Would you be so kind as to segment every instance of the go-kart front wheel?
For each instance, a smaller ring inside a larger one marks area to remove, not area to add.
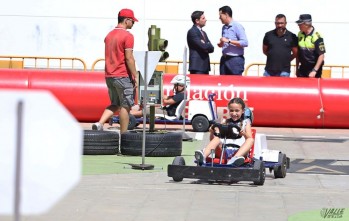
[[[253,168],[259,170],[259,175],[258,180],[254,181],[254,184],[257,185],[264,185],[265,179],[265,169],[264,162],[259,160],[256,160],[254,163],[254,164]]]
[[[284,178],[286,177],[287,167],[287,159],[285,154],[281,153],[279,153],[279,156],[278,163],[282,164],[281,165],[274,167],[274,177],[277,178]]]
[[[208,131],[210,124],[207,118],[203,116],[198,116],[194,117],[194,118],[191,123],[194,131],[197,132],[204,132]]]
[[[173,165],[178,165],[185,166],[185,161],[183,157],[181,156],[176,156],[173,161],[172,164]],[[183,180],[183,176],[180,174],[174,174],[176,175],[172,177],[173,179],[173,181],[177,182],[181,182]]]

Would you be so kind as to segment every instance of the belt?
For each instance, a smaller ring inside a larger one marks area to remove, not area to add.
[[[225,54],[221,55],[225,58],[230,58],[239,57],[243,57],[243,55],[223,55]]]

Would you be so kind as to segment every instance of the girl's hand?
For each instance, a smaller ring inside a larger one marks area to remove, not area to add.
[[[226,120],[227,119],[223,118],[222,117],[221,124],[226,124]]]
[[[246,135],[245,131],[241,130],[240,133],[241,136],[245,136]]]

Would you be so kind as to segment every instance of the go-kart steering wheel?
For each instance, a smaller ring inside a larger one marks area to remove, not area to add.
[[[241,137],[240,133],[241,129],[237,124],[232,123],[224,124],[216,123],[212,126],[212,130],[215,131],[215,127],[216,129],[218,126],[219,132],[220,133],[215,133],[215,135],[221,138],[234,139],[242,138]]]

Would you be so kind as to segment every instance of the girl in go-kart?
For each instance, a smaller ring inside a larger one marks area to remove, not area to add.
[[[250,119],[244,119],[245,103],[241,98],[234,98],[229,101],[228,105],[228,109],[230,118],[223,121],[222,124],[236,124],[242,130],[237,131],[239,139],[229,139],[225,140],[220,138],[220,130],[216,127],[210,127],[210,136],[211,142],[202,150],[195,150],[195,157],[199,165],[205,163],[206,158],[210,155],[212,150],[216,150],[216,148],[222,149],[222,145],[225,141],[225,144],[233,144],[233,146],[239,146],[239,148],[235,147],[228,147],[226,151],[230,159],[227,163],[228,165],[241,166],[244,162],[245,157],[249,152],[252,146],[253,146],[254,140],[252,136],[251,123]]]

